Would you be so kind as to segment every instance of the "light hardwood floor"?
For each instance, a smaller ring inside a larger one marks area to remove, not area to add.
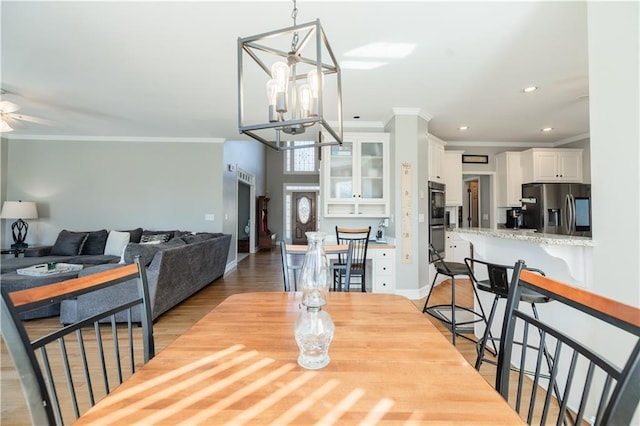
[[[274,250],[249,256],[239,263],[239,267],[223,278],[218,280],[159,318],[154,325],[156,352],[160,351],[222,301],[230,295],[247,292],[283,291],[283,282],[279,251]],[[16,425],[29,424],[29,419],[18,379],[3,341],[0,348],[1,397],[0,425]],[[475,345],[464,339],[457,339],[457,348],[473,366],[476,356]],[[28,321],[29,332],[41,333],[57,324],[57,318]],[[460,282],[456,290],[456,299],[459,303],[471,305],[472,297],[470,286]],[[448,283],[444,283],[436,288],[432,297],[434,303],[446,303],[450,296],[450,287]],[[495,367],[488,364],[482,368],[481,373],[490,384],[494,382]],[[449,331],[430,315],[424,315],[444,334],[450,337]],[[414,301],[418,309],[422,309],[424,299]]]

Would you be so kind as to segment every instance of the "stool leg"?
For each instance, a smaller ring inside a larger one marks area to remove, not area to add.
[[[455,347],[456,345],[456,331],[455,308],[455,277],[451,275],[451,315],[452,337],[452,342]]]
[[[434,288],[436,279],[437,279],[438,273],[436,273],[436,276],[435,276],[431,286],[431,288],[429,292],[422,312],[425,313],[427,312],[428,302],[430,298]]]
[[[499,298],[497,295],[494,299],[490,313],[487,326],[483,335],[477,357],[475,365],[475,369],[479,370],[484,359],[484,354],[488,339],[491,338],[492,342],[494,341],[491,335],[490,328],[493,321]],[[493,343],[494,348],[495,348],[495,343]]]
[[[489,323],[486,316],[476,288],[474,284],[473,285],[473,280],[471,280],[471,284],[473,292],[474,292],[475,298],[479,305],[483,320],[484,320],[486,326],[485,331],[489,328],[489,337],[491,337],[491,341],[494,349],[494,351],[497,355],[497,347],[496,349],[495,344],[493,341],[489,327]]]

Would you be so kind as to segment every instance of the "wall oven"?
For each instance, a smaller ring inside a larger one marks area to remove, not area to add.
[[[446,185],[436,182],[429,181],[428,184],[429,221],[429,243],[444,256],[445,252],[445,205]]]

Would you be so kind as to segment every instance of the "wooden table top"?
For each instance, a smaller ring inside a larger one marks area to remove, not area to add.
[[[324,250],[326,254],[331,254],[344,253],[348,252],[349,245],[345,244],[338,245],[327,245],[323,246]],[[287,252],[298,254],[304,254],[308,249],[308,245],[291,245],[287,244],[286,246]]]
[[[521,419],[418,309],[410,300],[396,295],[352,293],[329,293],[327,309],[336,325],[335,336],[329,351],[331,363],[321,370],[305,370],[297,364],[298,349],[294,339],[293,324],[299,313],[300,293],[273,293],[238,294],[228,298],[83,416],[77,424],[276,424],[468,424],[522,424]]]

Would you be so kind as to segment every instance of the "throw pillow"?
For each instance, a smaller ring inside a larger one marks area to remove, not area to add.
[[[77,255],[81,252],[82,246],[88,234],[84,232],[73,232],[65,230],[62,230],[59,234],[51,250],[50,255],[69,256],[73,256]]]
[[[130,235],[128,232],[113,231],[113,230],[109,232],[104,251],[104,254],[107,255],[117,256],[121,257],[129,241]]]
[[[170,240],[171,236],[168,232],[163,234],[148,234],[144,235],[144,234],[141,236],[140,243],[148,243],[157,241],[162,242],[166,242]]]
[[[130,241],[128,242],[135,243],[139,243],[143,232],[143,231],[142,227],[131,230],[121,231],[122,232],[128,232],[130,235]]]
[[[98,231],[90,232],[86,233],[87,235],[86,239],[82,247],[80,254],[85,255],[100,255],[104,253],[106,243],[108,235],[108,231],[103,229]]]

